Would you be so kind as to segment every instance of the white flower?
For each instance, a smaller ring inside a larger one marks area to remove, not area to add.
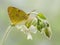
[[[29,29],[31,32],[35,34],[37,32],[37,28],[32,25],[31,26]]]
[[[31,39],[32,41],[32,37],[31,33],[36,33],[37,31],[35,27],[33,25],[29,28],[28,28],[24,25],[20,25],[19,27],[17,24],[16,28],[19,29],[21,30],[19,31],[21,31],[26,35],[28,40]]]

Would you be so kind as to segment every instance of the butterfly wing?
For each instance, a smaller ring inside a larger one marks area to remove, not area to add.
[[[17,9],[19,8],[12,7],[8,7],[8,14],[13,25],[16,25],[17,23],[21,23],[20,22],[28,19],[28,13],[27,15],[24,11]]]

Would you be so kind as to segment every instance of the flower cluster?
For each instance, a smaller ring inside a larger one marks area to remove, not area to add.
[[[50,38],[51,36],[51,31],[50,26],[47,20],[46,21],[46,17],[44,17],[44,15],[40,13],[39,12],[36,16],[32,17],[30,16],[28,20],[23,24],[18,25],[20,24],[16,25],[16,28],[23,32],[24,32],[24,33],[27,37],[27,39],[31,39],[32,41],[32,37],[31,33],[37,34],[36,33],[38,32],[36,31],[44,32],[47,37]]]

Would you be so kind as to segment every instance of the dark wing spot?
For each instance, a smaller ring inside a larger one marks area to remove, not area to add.
[[[16,14],[17,17],[19,17],[19,14]]]
[[[20,12],[20,10],[17,11]]]

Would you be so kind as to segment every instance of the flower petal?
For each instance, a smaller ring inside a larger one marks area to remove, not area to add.
[[[35,28],[32,24],[31,27],[29,29],[32,33],[36,33],[37,31],[36,26]]]
[[[27,37],[28,41],[30,38],[32,41],[32,35],[29,33],[27,33]]]
[[[15,26],[18,30],[22,29],[22,25],[17,25]]]

